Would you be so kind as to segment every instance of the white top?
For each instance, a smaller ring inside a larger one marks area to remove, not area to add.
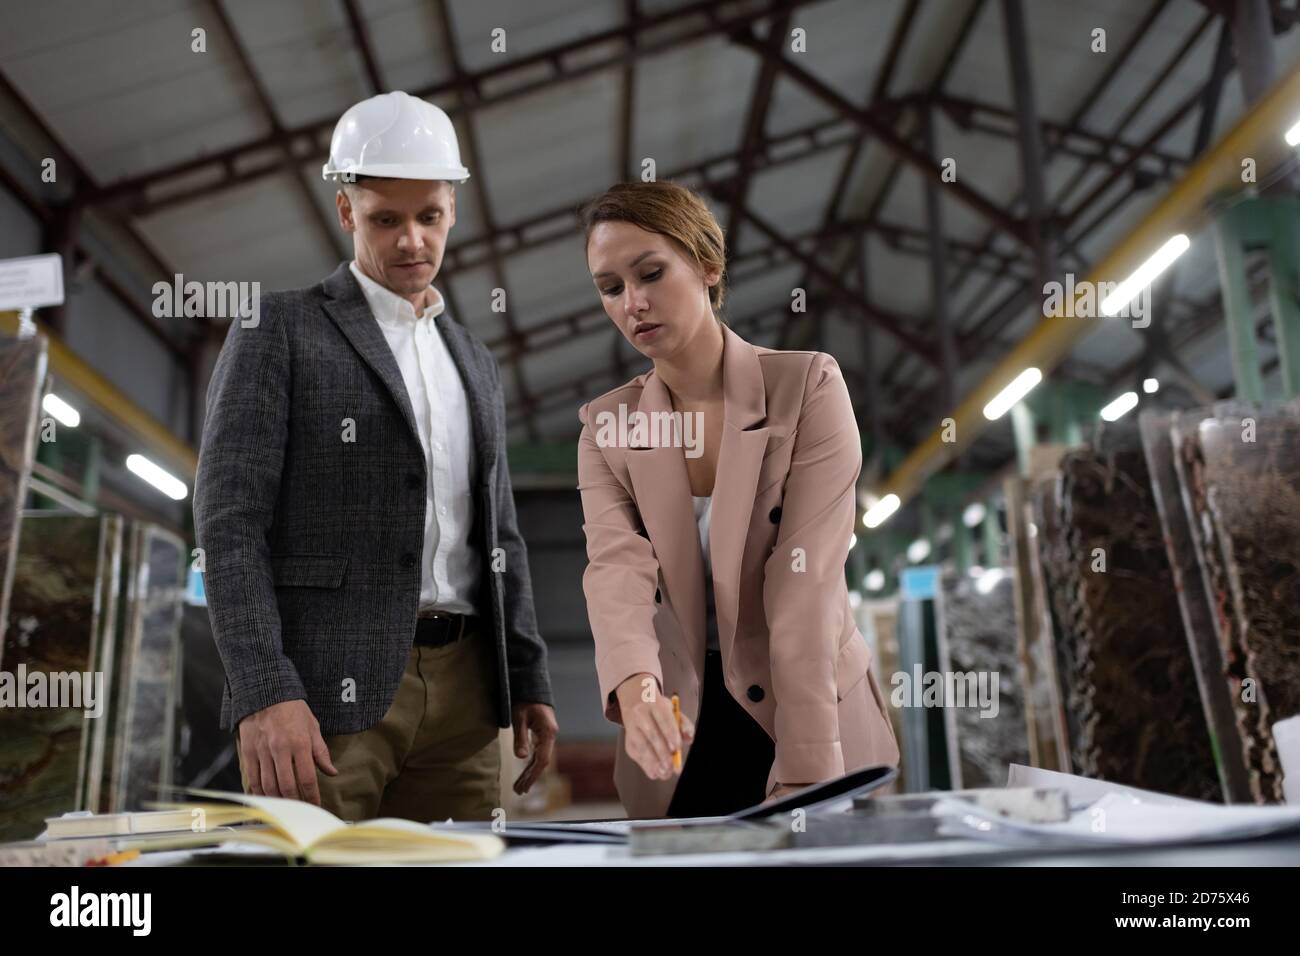
[[[712,500],[711,496],[692,496],[693,500],[695,517],[700,538],[701,548],[706,574],[711,574],[711,559],[709,543],[709,532]]]
[[[700,539],[704,568],[706,603],[706,647],[710,650],[719,650],[719,645],[712,581],[711,557],[709,539],[712,500],[711,496],[692,496],[696,522]]]
[[[470,538],[474,522],[472,430],[466,393],[458,371],[434,320],[445,308],[439,291],[431,288],[433,302],[418,318],[410,302],[366,276],[353,260],[349,267],[360,285],[371,310],[392,351],[407,391],[425,458],[427,479],[419,611],[436,610],[465,614],[473,613],[480,576],[479,556]]]

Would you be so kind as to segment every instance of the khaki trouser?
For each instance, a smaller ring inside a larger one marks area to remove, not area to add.
[[[423,822],[454,820],[488,820],[500,803],[501,758],[498,731],[492,709],[493,693],[483,636],[467,628],[463,639],[442,647],[413,646],[392,705],[379,723],[360,733],[325,736],[325,741],[338,774],[334,777],[316,770],[323,808],[348,822],[393,816]],[[241,781],[246,792],[249,785],[241,763]]]

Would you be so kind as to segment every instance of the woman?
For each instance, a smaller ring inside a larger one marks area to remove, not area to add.
[[[693,816],[728,813],[871,764],[897,764],[898,750],[863,640],[850,613],[844,569],[855,517],[855,487],[861,464],[860,440],[847,390],[835,360],[824,353],[778,351],[751,346],[721,322],[725,245],[721,228],[700,198],[674,183],[617,184],[582,212],[588,265],[604,308],[618,329],[655,367],[582,407],[579,472],[589,564],[583,579],[605,715],[622,726],[614,780],[630,817]],[[675,442],[655,441],[678,412]],[[681,733],[673,716],[672,694],[680,697]],[[679,775],[673,752],[689,745]]]

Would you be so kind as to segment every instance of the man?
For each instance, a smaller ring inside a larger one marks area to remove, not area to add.
[[[513,725],[515,754],[532,758],[513,788],[526,793],[550,761],[557,732],[543,643],[537,632],[525,546],[518,532],[505,449],[504,409],[498,368],[485,346],[447,316],[441,295],[433,286],[455,218],[454,182],[467,180],[451,121],[437,107],[396,91],[364,101],[347,110],[336,127],[324,178],[341,181],[336,203],[340,225],[353,236],[355,258],[315,287],[264,296],[255,322],[233,321],[211,380],[193,505],[214,636],[226,670],[221,727],[237,731],[242,778],[248,792],[308,800],[350,821],[389,815],[417,820],[488,819],[500,802],[498,728]]]

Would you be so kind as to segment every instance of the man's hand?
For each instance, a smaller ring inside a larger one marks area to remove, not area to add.
[[[625,733],[625,747],[628,754],[650,779],[667,780],[680,771],[673,769],[672,752],[682,749],[684,742],[690,742],[694,735],[694,725],[683,713],[680,732],[674,717],[671,699],[663,695],[653,675],[641,673],[628,678],[619,685],[616,692]]]
[[[297,699],[275,704],[247,716],[239,723],[239,740],[240,756],[252,794],[302,800],[319,806],[321,801],[316,775],[316,766],[331,776],[338,773],[331,761],[329,751],[320,733],[319,725],[305,700]]]
[[[558,733],[558,724],[552,706],[540,703],[520,702],[512,705],[512,719],[514,738],[514,753],[519,759],[529,758],[531,734],[531,759],[513,785],[513,791],[520,795],[528,792],[551,762],[556,738]]]

